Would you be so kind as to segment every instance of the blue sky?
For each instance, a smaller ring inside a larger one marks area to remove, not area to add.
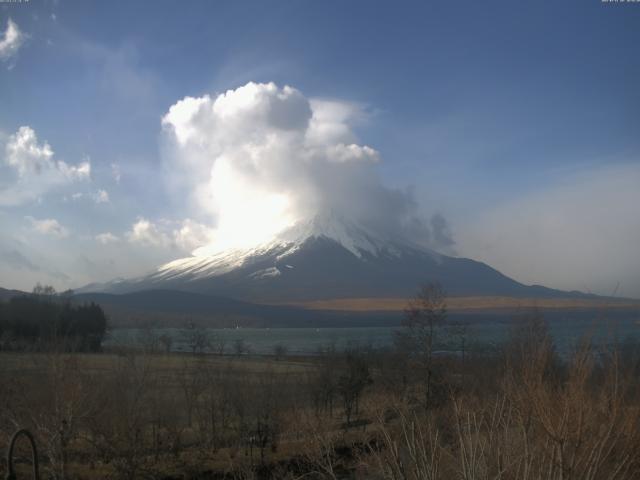
[[[38,280],[64,288],[113,277],[140,274],[159,263],[185,254],[193,242],[181,247],[172,238],[188,218],[203,231],[216,227],[217,215],[198,209],[174,183],[176,164],[168,160],[173,151],[161,118],[183,97],[212,97],[252,82],[292,86],[311,102],[334,102],[349,108],[348,129],[359,145],[369,145],[380,154],[375,173],[387,188],[410,189],[418,213],[426,218],[438,213],[446,218],[455,242],[454,253],[482,260],[523,282],[610,294],[620,282],[619,293],[640,297],[640,88],[640,4],[590,1],[534,2],[359,2],[261,1],[113,2],[32,0],[24,3],[0,3],[0,192],[5,191],[4,205],[0,199],[0,285],[27,289]],[[15,144],[22,126],[22,140],[51,148],[49,180],[21,174],[9,160],[8,145]],[[10,21],[21,32],[10,46]],[[90,164],[90,175],[74,170],[84,163]]]

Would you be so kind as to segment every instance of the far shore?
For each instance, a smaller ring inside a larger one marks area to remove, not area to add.
[[[450,311],[485,310],[500,309],[530,309],[534,308],[547,309],[627,309],[640,308],[640,300],[624,299],[594,298],[583,299],[571,298],[526,298],[491,296],[473,296],[469,297],[447,297],[447,306]],[[346,298],[342,299],[315,300],[311,301],[281,303],[280,305],[296,306],[312,310],[347,311],[357,312],[378,311],[398,312],[406,309],[411,299],[405,298]]]

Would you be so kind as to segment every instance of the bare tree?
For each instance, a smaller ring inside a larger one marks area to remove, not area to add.
[[[234,341],[233,346],[234,353],[238,356],[240,356],[248,352],[248,347],[246,344],[245,340],[243,338],[239,338]]]
[[[160,342],[160,338],[151,324],[147,323],[139,329],[137,336],[137,341],[139,345],[141,345],[145,352],[148,353],[153,354],[157,352]]]
[[[282,344],[278,344],[274,346],[274,354],[276,358],[276,360],[280,360],[283,358],[287,355],[287,349],[286,345]]]
[[[415,362],[423,377],[425,407],[429,407],[431,402],[434,372],[434,350],[439,332],[446,322],[447,316],[446,300],[444,291],[438,283],[433,283],[422,287],[413,300],[410,301],[405,310],[405,316],[402,323],[403,329],[397,333],[396,339],[400,349],[404,350]]]
[[[166,333],[161,334],[158,339],[160,344],[162,345],[166,354],[168,354],[171,352],[171,348],[173,344],[173,337]]]
[[[180,386],[182,390],[185,401],[185,408],[187,416],[187,425],[191,428],[193,421],[193,413],[200,396],[205,389],[206,383],[206,370],[204,364],[204,359],[200,358],[196,358],[194,364],[194,358],[184,357],[181,368],[177,377]]]
[[[226,432],[229,428],[231,423],[232,401],[230,391],[232,382],[240,376],[233,366],[229,364],[221,368],[203,364],[203,385],[195,413],[197,420],[198,431],[202,445],[207,447],[210,451],[214,451],[221,446]]]
[[[346,366],[345,370],[338,380],[338,390],[343,400],[344,409],[346,420],[345,428],[349,428],[353,414],[358,413],[359,407],[359,400],[366,386],[372,383],[373,381],[369,371],[369,367],[364,357],[357,352],[349,351],[346,357]]]
[[[216,354],[221,356],[224,355],[227,344],[227,341],[224,335],[219,333],[215,333],[210,335],[209,344],[210,347]]]
[[[16,429],[20,425],[30,426],[42,443],[42,450],[48,461],[50,477],[57,479],[68,478],[68,469],[71,447],[81,434],[84,422],[97,412],[96,404],[99,385],[86,374],[78,356],[56,352],[32,358],[39,374],[36,378],[25,376],[13,380],[20,402],[8,412]]]
[[[447,333],[451,340],[460,358],[460,364],[463,371],[464,371],[468,345],[468,339],[469,327],[467,324],[460,322],[449,323],[447,329]]]
[[[193,354],[202,354],[207,350],[211,349],[210,335],[205,328],[196,324],[192,321],[189,321],[183,329],[182,334],[183,341],[185,342]]]
[[[98,458],[110,464],[119,478],[130,479],[138,478],[142,472],[149,470],[151,459],[146,456],[148,446],[146,433],[149,429],[151,418],[149,414],[150,393],[157,390],[159,378],[151,363],[153,357],[145,356],[128,355],[119,358],[115,369],[108,373],[102,394],[97,400],[101,414],[92,416],[88,419],[86,440],[93,445]]]
[[[333,414],[334,400],[338,393],[338,372],[340,368],[340,360],[335,350],[334,346],[319,351],[318,359],[316,363],[318,369],[308,376],[310,392],[313,400],[316,416],[319,418],[321,411],[328,412],[331,417]]]

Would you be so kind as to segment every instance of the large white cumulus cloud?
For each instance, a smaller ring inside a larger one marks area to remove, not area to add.
[[[260,84],[252,82],[216,96],[186,97],[172,106],[162,120],[163,125],[173,140],[173,150],[167,162],[167,174],[180,193],[189,192],[192,204],[209,215],[216,228],[214,236],[217,248],[249,245],[265,240],[289,225],[322,211],[333,210],[384,234],[409,235],[426,244],[429,237],[429,228],[415,216],[416,206],[409,192],[387,188],[381,183],[375,168],[381,157],[374,148],[358,143],[351,124],[361,116],[360,109],[344,102],[307,99],[299,90],[286,86],[282,88],[272,83]]]

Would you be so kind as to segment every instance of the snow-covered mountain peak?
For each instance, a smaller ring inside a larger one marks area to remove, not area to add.
[[[328,211],[300,221],[282,232],[268,242],[249,248],[240,248],[193,256],[175,260],[161,266],[147,278],[153,281],[179,280],[190,281],[223,275],[241,267],[256,266],[256,275],[261,277],[278,275],[280,271],[276,268],[276,263],[281,264],[283,260],[299,251],[314,239],[327,239],[335,242],[358,258],[384,256],[401,257],[403,253],[419,251],[430,254],[434,259],[439,258],[438,254],[409,242],[394,240],[346,217],[336,212]]]
[[[312,238],[327,238],[335,241],[355,255],[359,257],[365,252],[375,255],[389,242],[362,225],[356,223],[335,212],[330,211],[318,214],[312,218],[300,221],[277,236],[277,241],[284,243],[291,243],[300,245]]]
[[[249,248],[239,248],[215,251],[176,260],[163,265],[151,274],[131,280],[90,286],[86,290],[119,293],[156,289],[180,290],[219,295],[261,302],[288,301],[295,299],[317,299],[371,297],[403,297],[411,295],[419,285],[432,281],[440,281],[449,292],[458,295],[522,295],[530,291],[538,295],[542,294],[512,280],[486,265],[469,259],[449,257],[412,243],[399,232],[381,231],[334,212],[327,212],[299,222],[265,243]]]

